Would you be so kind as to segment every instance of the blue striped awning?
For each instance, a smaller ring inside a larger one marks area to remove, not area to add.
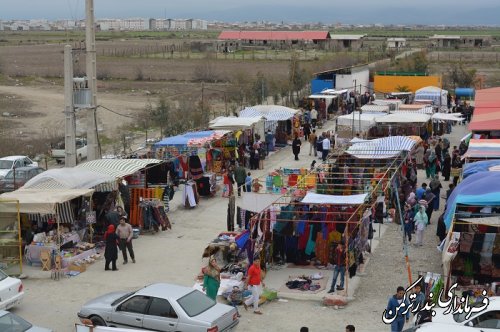
[[[291,119],[298,111],[294,109],[283,106],[277,105],[257,105],[253,106],[244,108],[246,109],[241,110],[239,116],[241,117],[248,118],[261,117],[265,118],[265,131],[269,130],[274,131],[277,126],[277,121],[283,121]]]
[[[357,158],[364,159],[382,159],[393,158],[399,155],[403,151],[411,151],[415,145],[417,141],[405,136],[391,136],[387,137],[353,144],[346,152]]]
[[[115,178],[122,178],[126,176],[131,175],[142,169],[143,169],[150,165],[155,164],[161,163],[163,161],[156,159],[100,159],[86,162],[79,165],[75,167],[84,169],[98,173],[109,175]]]

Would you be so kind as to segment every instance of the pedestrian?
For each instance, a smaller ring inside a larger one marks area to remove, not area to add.
[[[345,328],[345,332],[355,332],[355,326],[353,325],[347,325]]]
[[[449,153],[447,151],[444,156],[442,170],[442,174],[444,178],[445,181],[449,181],[450,176],[451,172],[451,157]]]
[[[425,206],[424,205],[420,205],[417,213],[416,213],[414,218],[416,231],[416,246],[422,246],[423,244],[423,237],[425,228],[428,223],[428,218],[425,210]]]
[[[330,144],[331,146],[330,139],[325,135],[323,135],[322,146],[322,159],[324,163],[326,161],[330,151]]]
[[[437,158],[435,152],[433,151],[431,151],[428,158],[426,165],[426,179],[433,178],[436,173],[437,162]]]
[[[220,286],[220,269],[218,265],[214,256],[210,256],[209,261],[207,266],[203,268],[203,276],[204,274],[203,283],[203,291],[205,291],[207,296],[211,298],[216,301],[218,290]]]
[[[397,293],[391,297],[388,303],[387,307],[386,312],[384,312],[385,317],[390,319],[394,318],[391,324],[391,332],[402,332],[406,319],[407,324],[409,322],[409,318],[410,310],[404,315],[402,313],[404,309],[398,310],[403,302],[405,293],[404,287],[400,286],[397,289]],[[408,299],[404,302],[408,306],[409,304]]]
[[[461,171],[462,167],[462,161],[460,157],[460,155],[455,155],[452,162],[452,170],[453,182],[454,186],[457,186]]]
[[[108,228],[104,235],[105,243],[105,251],[104,255],[105,259],[105,270],[110,270],[109,265],[111,263],[113,272],[118,270],[116,266],[116,261],[118,257],[118,247],[117,249],[118,238],[115,232],[115,227],[112,223]]]
[[[246,192],[252,192],[252,181],[251,172],[248,172],[246,177],[245,180],[245,186]]]
[[[435,196],[435,197],[432,203],[434,211],[440,210],[439,209],[440,195],[440,191],[442,187],[442,185],[439,179],[439,177],[440,176],[436,175],[435,176],[430,183],[429,186],[432,192]]]
[[[310,113],[311,119],[311,124],[313,129],[315,129],[317,124],[318,115],[318,111],[316,109],[312,109]]]
[[[300,140],[298,136],[295,136],[295,138],[292,143],[292,151],[295,157],[296,162],[298,160],[299,160],[298,156],[300,152],[301,141]]]
[[[242,292],[238,286],[233,286],[232,292],[230,293],[229,297],[229,301],[232,306],[236,309],[238,318],[242,316],[239,313],[238,308],[237,306],[242,303],[243,297],[243,296]]]
[[[407,236],[409,242],[411,243],[412,236],[411,235],[413,231],[414,227],[413,220],[414,216],[413,209],[409,204],[405,204],[404,213],[404,230],[405,236]]]
[[[455,188],[455,185],[452,183],[449,184],[449,188],[446,192],[446,200],[448,200],[452,193]]]
[[[303,131],[305,140],[308,141],[309,137],[311,133],[311,127],[309,123],[307,122],[305,122],[303,126]]]
[[[446,226],[444,222],[444,213],[442,213],[438,219],[438,222],[436,232],[437,237],[438,235],[439,241],[441,244],[443,241],[446,237]]]
[[[314,151],[314,157],[317,157],[317,149],[316,145],[317,141],[316,131],[314,128],[312,132],[309,136],[310,149],[309,150],[309,156],[311,156],[313,151]]]
[[[234,172],[234,176],[237,186],[237,190],[238,196],[241,196],[241,193],[242,187],[244,192],[246,191],[245,183],[246,177],[246,173],[247,173],[243,165],[238,165],[235,170]]]
[[[251,157],[250,155],[251,161],[251,169],[254,170],[259,169],[260,159],[260,154],[258,148],[252,148],[251,153]]]
[[[413,308],[416,309],[416,308],[421,309],[425,306],[426,302],[425,294],[422,291],[422,289],[421,284],[417,284],[416,286],[415,284],[414,291],[415,297],[413,301],[414,305]]]
[[[422,183],[421,187],[416,190],[416,200],[418,201],[422,199],[423,199],[424,196],[427,188],[427,184],[425,182],[423,183]]]
[[[424,169],[424,149],[423,144],[419,144],[415,152],[415,158],[418,170],[419,169]]]
[[[331,293],[335,292],[335,289],[340,290],[344,290],[345,268],[345,253],[343,243],[339,241],[335,250],[331,250],[330,259],[330,264],[334,265],[334,269],[332,283],[330,289],[327,293]],[[340,273],[340,286],[336,286],[337,279]]]
[[[245,310],[248,310],[248,305],[253,305],[253,313],[260,315],[263,313],[258,308],[260,297],[262,293],[262,287],[266,287],[262,279],[262,273],[260,265],[260,258],[256,257],[253,262],[253,263],[248,270],[246,282],[246,286],[250,290],[252,294],[250,298],[243,302]]]
[[[126,212],[124,210],[122,206],[118,206],[116,207],[116,211],[118,214],[119,218],[123,216],[126,218],[128,218],[128,216]],[[116,225],[115,226],[116,228]]]
[[[427,188],[424,196],[424,200],[425,200],[427,205],[426,208],[426,212],[428,219],[428,224],[430,224],[431,219],[433,211],[434,211],[434,200],[439,199],[439,197],[436,197],[430,188]]]
[[[133,230],[130,224],[126,222],[126,218],[122,217],[120,219],[120,223],[116,230],[116,234],[119,239],[120,248],[122,252],[124,263],[123,261],[123,265],[128,263],[127,253],[127,249],[129,253],[133,263],[135,263],[135,256],[132,244]]]

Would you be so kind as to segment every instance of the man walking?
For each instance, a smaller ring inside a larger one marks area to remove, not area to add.
[[[252,294],[250,298],[243,302],[245,310],[248,310],[248,306],[253,304],[254,313],[260,315],[263,313],[258,310],[259,300],[262,293],[262,287],[266,285],[262,281],[260,263],[260,258],[256,257],[254,260],[252,265],[248,270],[246,285]]]
[[[323,141],[322,142],[322,158],[323,162],[325,162],[328,156],[330,149],[331,142],[327,135],[323,135],[324,137]]]
[[[119,245],[122,252],[124,263],[122,264],[128,264],[127,252],[127,248],[133,263],[135,263],[135,257],[132,245],[133,230],[131,225],[126,222],[126,217],[120,217],[120,223],[116,229],[116,233],[119,239]]]
[[[344,290],[345,268],[345,253],[342,242],[340,242],[332,253],[330,263],[334,265],[334,269],[332,282],[331,287],[328,293],[332,293],[335,292],[335,288],[338,290]],[[336,287],[337,278],[340,273],[340,287],[338,286]]]
[[[313,130],[311,134],[310,133],[309,138],[308,140],[310,144],[309,155],[310,157],[312,153],[314,150],[314,157],[318,156],[317,155],[317,149],[316,145],[317,141],[316,130]]]
[[[241,165],[238,165],[235,170],[234,175],[235,180],[237,184],[237,191],[239,198],[241,195],[241,189],[243,186],[243,191],[246,192],[245,182],[246,176],[246,172],[245,168]]]
[[[310,117],[311,115],[311,124],[313,129],[316,128],[318,116],[318,111],[316,109],[312,109],[311,112]]]
[[[408,300],[405,301],[406,308],[401,307],[402,302],[404,297],[405,291],[404,287],[400,286],[397,289],[397,293],[391,297],[388,303],[387,308],[384,314],[386,318],[390,319],[394,318],[391,324],[391,332],[402,332],[405,322],[409,321],[410,310],[409,309],[405,316],[401,313],[407,308],[409,304]]]

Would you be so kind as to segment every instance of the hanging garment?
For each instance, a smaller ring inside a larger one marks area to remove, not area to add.
[[[207,176],[202,176],[202,177],[196,180],[197,189],[200,196],[207,197],[211,195],[211,191],[210,178]]]

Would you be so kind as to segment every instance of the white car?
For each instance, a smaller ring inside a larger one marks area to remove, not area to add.
[[[21,280],[16,278],[10,277],[0,269],[0,310],[7,310],[15,306],[20,304],[24,296],[23,284]]]
[[[477,329],[473,327],[461,326],[439,323],[430,322],[420,325],[416,326],[403,330],[403,332],[478,332],[485,331],[482,329]]]
[[[495,296],[489,298],[489,306],[484,310],[477,313],[473,313],[469,319],[465,319],[466,313],[458,314],[450,314],[444,315],[446,308],[442,308],[436,307],[432,309],[437,313],[432,319],[432,323],[446,324],[455,326],[465,326],[470,327],[479,332],[500,332],[500,297]],[[420,326],[424,326],[430,323],[425,323]],[[478,303],[478,305],[483,305],[482,303]]]
[[[30,166],[34,166],[37,167],[38,163],[33,161],[29,157],[25,156],[21,156],[17,155],[19,156],[11,156],[0,158],[0,179],[6,176],[9,171],[15,168]]]
[[[53,332],[51,330],[33,325],[20,317],[14,314],[7,311],[0,310],[0,331],[27,332]]]

